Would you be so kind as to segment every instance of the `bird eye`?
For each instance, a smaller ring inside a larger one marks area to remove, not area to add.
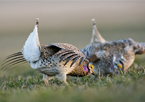
[[[117,67],[122,68],[122,65],[120,64],[117,65],[119,66]]]
[[[94,69],[94,66],[90,64],[89,66],[93,69]]]

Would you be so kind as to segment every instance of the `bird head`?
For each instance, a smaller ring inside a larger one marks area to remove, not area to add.
[[[88,74],[94,74],[94,66],[88,63],[90,62],[86,59],[83,61],[83,68],[87,75]]]
[[[113,69],[116,70],[120,71],[124,71],[124,69],[126,66],[125,62],[127,61],[123,58],[121,57],[118,58],[113,61]]]
[[[114,68],[117,69],[123,69],[124,68],[124,64],[120,61],[116,61],[112,64],[114,64]]]
[[[89,74],[89,73],[94,74],[94,66],[90,64],[87,66],[83,65],[83,68],[85,72]]]
[[[90,69],[90,73],[94,75],[94,66],[91,64],[89,64],[88,68]]]

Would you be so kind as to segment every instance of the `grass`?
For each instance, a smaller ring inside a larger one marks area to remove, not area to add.
[[[96,19],[97,26],[100,32],[104,38],[108,41],[126,38],[130,37],[137,41],[144,42],[145,34],[144,26],[145,24],[144,2],[103,2],[82,2],[34,2],[1,2],[0,10],[2,15],[0,21],[2,23],[0,26],[0,53],[0,63],[8,55],[21,50],[25,41],[30,33],[33,29],[35,22],[35,20],[38,16],[40,19],[40,25],[39,29],[40,39],[41,44],[46,44],[60,42],[66,42],[72,44],[78,48],[82,48],[86,46],[90,41],[92,28],[91,19],[94,18]],[[145,56],[139,56],[142,57],[142,61],[138,60],[131,66],[127,73],[121,75],[111,76],[88,76],[80,78],[67,76],[67,80],[70,86],[65,85],[56,79],[49,81],[50,86],[45,86],[45,85],[42,79],[42,75],[33,70],[27,65],[20,66],[16,70],[5,72],[0,71],[0,102],[126,102],[145,102],[145,66],[144,61]]]
[[[125,73],[121,75],[111,76],[99,76],[101,77],[95,76],[88,76],[79,78],[77,77],[72,77],[68,76],[67,79],[69,86],[67,86],[62,83],[57,79],[56,78],[49,81],[49,86],[45,85],[42,79],[42,75],[36,72],[29,69],[26,69],[29,71],[27,72],[24,71],[22,75],[18,75],[18,73],[12,76],[10,74],[6,76],[4,76],[4,75],[0,77],[0,102],[43,102],[55,102],[59,101],[64,102],[100,102],[98,101],[105,102],[109,102],[107,101],[116,102],[120,102],[124,101],[129,102],[143,102],[145,99],[144,94],[145,96],[145,65],[141,64],[134,63],[129,70]],[[25,67],[27,66],[22,66]],[[27,74],[24,73],[29,73]]]

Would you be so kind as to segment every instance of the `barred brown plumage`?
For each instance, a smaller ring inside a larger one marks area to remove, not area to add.
[[[90,44],[89,44],[83,49],[80,50],[83,52],[83,53],[91,63],[92,64],[94,65],[94,70],[95,74],[116,74],[122,72],[120,71],[125,71],[131,66],[134,61],[136,53],[137,54],[141,54],[145,53],[145,43],[142,43],[136,42],[132,39],[131,38],[118,40],[114,41],[106,41],[101,35],[98,31],[96,26],[95,24],[95,20],[92,20],[93,25],[93,29],[92,38]]]
[[[85,76],[91,74],[89,73],[93,73],[93,66],[89,64],[89,61],[87,60],[85,55],[78,49],[72,45],[71,44],[63,43],[55,43],[47,45],[40,45],[38,34],[38,25],[39,23],[37,18],[35,27],[33,31],[29,36],[27,39],[21,52],[15,53],[7,57],[2,65],[2,69],[4,70],[14,65],[16,65],[22,62],[25,63],[26,61],[29,62],[30,66],[34,69],[41,73],[43,73],[43,78],[46,84],[48,84],[48,80],[52,78],[51,77],[55,76],[61,80],[63,82],[67,84],[66,79],[66,75],[79,76]]]

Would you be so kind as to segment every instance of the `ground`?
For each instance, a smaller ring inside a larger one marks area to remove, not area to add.
[[[130,102],[144,102],[145,98],[144,96],[145,94],[145,65],[142,63],[135,62],[127,72],[119,75],[107,76],[92,76],[94,75],[79,78],[77,77],[72,77],[68,76],[67,79],[69,86],[66,86],[66,85],[62,83],[57,79],[56,78],[49,81],[49,86],[45,85],[42,79],[42,75],[33,70],[25,71],[24,71],[22,75],[16,74],[14,72],[10,72],[14,74],[11,74],[0,77],[0,102],[46,102],[55,102],[59,101],[64,102],[112,102],[125,102],[123,101]],[[26,66],[22,66],[21,68],[17,69],[17,72],[21,73],[21,71],[19,71],[22,67]]]

